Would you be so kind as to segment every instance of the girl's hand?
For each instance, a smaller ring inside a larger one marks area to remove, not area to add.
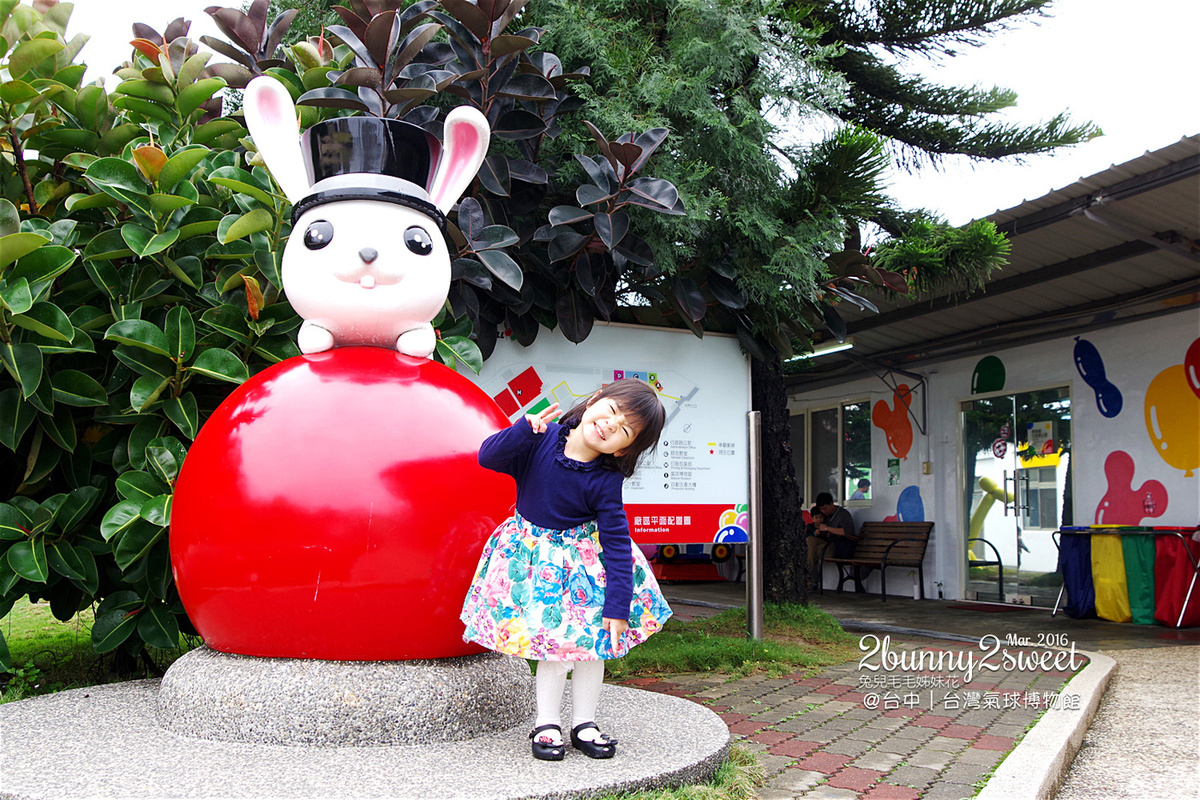
[[[611,637],[614,642],[618,640],[622,634],[629,628],[628,621],[626,620],[614,618],[603,618],[603,628],[609,632]]]
[[[538,414],[529,414],[524,417],[531,427],[533,433],[538,434],[544,433],[547,429],[547,422],[552,421],[559,416],[559,403],[554,403]]]

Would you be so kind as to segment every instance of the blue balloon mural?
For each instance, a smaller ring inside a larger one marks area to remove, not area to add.
[[[1119,415],[1123,405],[1123,398],[1119,389],[1107,379],[1103,360],[1097,348],[1090,341],[1075,337],[1074,359],[1077,370],[1087,385],[1094,390],[1099,411],[1106,419]]]
[[[919,486],[911,485],[903,489],[897,501],[897,514],[902,522],[911,522],[926,521],[924,507],[920,492]]]

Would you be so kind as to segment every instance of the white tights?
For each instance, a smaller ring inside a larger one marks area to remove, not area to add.
[[[568,671],[572,671],[572,701],[573,721],[574,725],[595,720],[604,674],[604,661],[597,660],[572,662],[552,661],[539,661],[535,680],[537,715],[534,728],[549,724],[561,726],[561,705]],[[597,734],[596,728],[582,732],[580,737],[589,740]]]

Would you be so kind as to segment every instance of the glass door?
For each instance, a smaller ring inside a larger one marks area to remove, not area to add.
[[[985,601],[1052,606],[1062,581],[1057,573],[1057,548],[1052,535],[1060,526],[1072,524],[1070,480],[1070,392],[1066,386],[1051,389],[986,397],[963,402],[960,413],[965,467],[964,501],[968,559],[967,597]]]

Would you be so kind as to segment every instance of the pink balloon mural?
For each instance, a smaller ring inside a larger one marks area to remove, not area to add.
[[[893,394],[895,402],[893,406],[882,400],[875,403],[872,410],[872,424],[884,431],[886,435],[888,448],[898,458],[906,459],[913,442],[913,429],[907,412],[912,400],[912,395],[907,384],[899,384]]]
[[[1146,481],[1136,489],[1132,487],[1135,470],[1134,459],[1126,452],[1117,450],[1110,453],[1106,460],[1104,469],[1107,481],[1107,490],[1095,511],[1095,524],[1139,525],[1144,518],[1161,517],[1168,507],[1168,493],[1163,484],[1156,480]]]

